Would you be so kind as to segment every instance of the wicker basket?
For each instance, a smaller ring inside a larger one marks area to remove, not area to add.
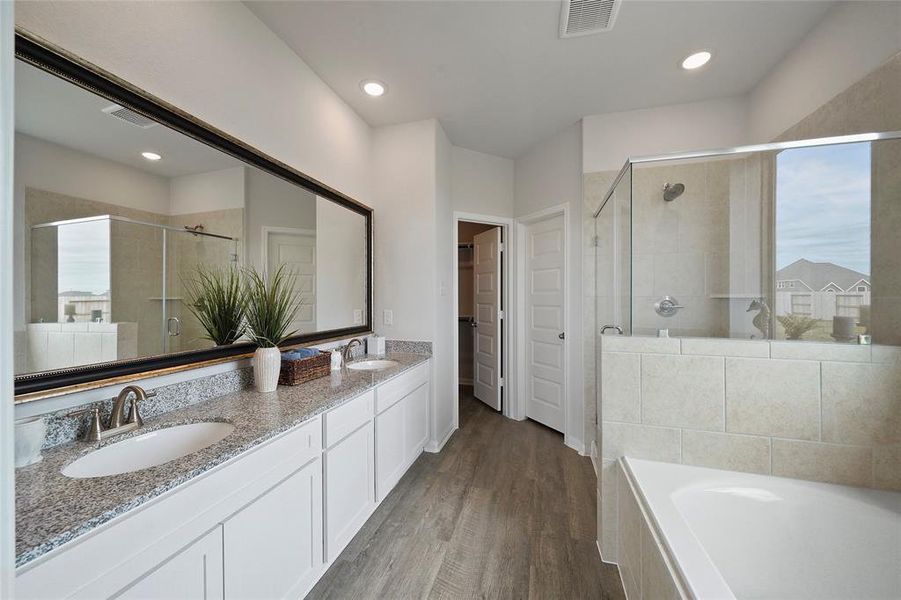
[[[326,352],[320,352],[319,354],[301,359],[295,360],[282,360],[278,383],[281,385],[293,386],[326,376],[330,373],[330,353]]]

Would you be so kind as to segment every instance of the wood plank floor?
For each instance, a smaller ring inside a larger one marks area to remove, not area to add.
[[[565,447],[560,434],[530,421],[517,422],[505,418],[471,397],[463,396],[460,407],[460,427],[440,454],[423,453],[311,592],[309,599],[379,598],[577,598],[618,599],[624,598],[616,567],[601,563],[595,543],[596,529],[595,478],[590,460]]]

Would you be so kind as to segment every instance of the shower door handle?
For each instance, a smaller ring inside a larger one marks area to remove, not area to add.
[[[181,325],[180,320],[176,317],[169,317],[167,320],[167,332],[169,336],[174,337],[179,336],[181,332]],[[173,324],[176,326],[173,328]]]
[[[600,335],[604,335],[605,333],[608,329],[612,329],[616,331],[618,335],[623,335],[623,330],[620,326],[612,325],[606,325],[602,327],[600,331]]]

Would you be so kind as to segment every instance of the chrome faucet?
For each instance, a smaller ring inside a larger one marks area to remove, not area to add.
[[[359,338],[352,338],[348,343],[343,349],[342,354],[343,364],[346,364],[351,350],[354,345],[358,345],[362,347],[363,343]]]
[[[85,435],[85,441],[102,443],[106,439],[135,430],[143,426],[143,421],[139,412],[139,402],[155,396],[156,392],[146,393],[141,387],[134,385],[128,385],[121,390],[114,400],[107,427],[102,424],[100,414],[100,404],[95,404],[86,408],[69,413],[67,416],[72,417],[88,414],[92,414],[90,426]],[[133,395],[127,416],[125,414],[125,405],[132,393]]]

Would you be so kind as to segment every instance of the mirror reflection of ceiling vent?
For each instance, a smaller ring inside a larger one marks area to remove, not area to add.
[[[125,107],[115,104],[102,109],[102,112],[134,125],[143,129],[148,129],[158,124],[156,122],[141,114]]]
[[[622,0],[562,0],[562,4],[560,24],[560,37],[565,38],[586,35],[608,31],[613,27]]]

